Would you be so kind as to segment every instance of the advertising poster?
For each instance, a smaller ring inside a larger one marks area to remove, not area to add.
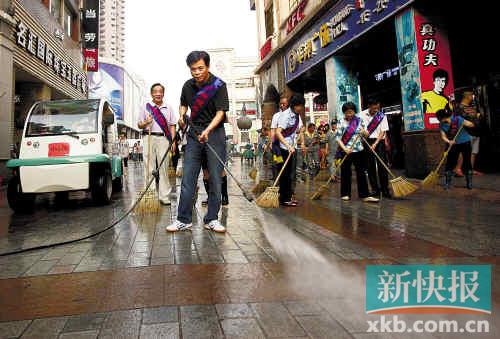
[[[342,110],[343,105],[348,102],[353,102],[359,110],[361,110],[358,87],[358,80],[356,76],[353,72],[353,70],[347,62],[347,60],[340,57],[332,57],[334,73],[335,74],[326,76],[333,76],[335,83],[336,109],[337,117],[343,117]]]
[[[115,111],[115,115],[117,119],[123,121],[124,103],[123,93],[124,83],[124,72],[122,68],[115,65],[104,63],[100,63],[98,72],[88,74],[89,80],[89,98],[99,99],[102,98],[106,99],[111,105]]]
[[[398,16],[395,21],[400,77],[402,97],[402,102],[404,125],[405,132],[418,131],[425,129],[421,96],[420,72],[415,31],[414,13],[413,9],[409,9]]]
[[[415,28],[420,71],[420,78],[422,94],[422,103],[424,116],[425,129],[435,129],[439,127],[439,123],[435,116],[435,112],[446,107],[452,108],[450,102],[453,98],[454,89],[452,69],[449,43],[446,34],[439,29],[435,24],[429,21],[415,10],[414,14]]]

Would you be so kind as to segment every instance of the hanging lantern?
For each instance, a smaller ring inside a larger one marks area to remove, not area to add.
[[[237,119],[237,123],[238,129],[243,130],[249,130],[252,126],[252,121],[246,114],[246,106],[244,102],[241,112],[241,116]]]

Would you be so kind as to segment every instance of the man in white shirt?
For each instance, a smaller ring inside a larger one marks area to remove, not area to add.
[[[372,189],[372,195],[378,197],[381,195],[386,198],[391,198],[391,196],[388,185],[388,174],[381,164],[377,164],[377,158],[365,144],[365,154],[367,165],[369,181]],[[387,118],[384,114],[382,119],[370,134],[367,139],[368,142],[372,150],[373,150],[387,163],[385,148],[385,139],[386,133],[389,129]],[[371,97],[368,101],[368,109],[361,112],[360,116],[367,128],[368,128],[372,122],[372,126],[376,126],[376,116],[381,110],[381,106],[379,100]]]
[[[295,165],[296,145],[297,135],[303,125],[301,117],[305,109],[305,101],[303,96],[295,93],[290,100],[290,108],[285,111],[280,113],[278,121],[278,126],[276,130],[276,136],[280,143],[280,152],[284,162],[279,164],[278,170],[280,171],[290,153],[291,158],[284,169],[279,183],[280,187],[279,191],[280,193],[280,204],[291,207],[297,206],[297,202],[292,200],[293,188],[293,173]],[[304,148],[304,142],[300,143]]]
[[[278,123],[280,115],[283,111],[287,110],[289,106],[288,99],[288,97],[284,95],[283,94],[280,98],[279,107],[279,111],[277,112],[273,115],[270,128],[271,128],[270,136],[271,144],[276,138],[276,130],[278,127]],[[274,179],[278,174],[276,168],[277,168],[277,164],[275,164],[273,160],[272,163],[272,174]]]

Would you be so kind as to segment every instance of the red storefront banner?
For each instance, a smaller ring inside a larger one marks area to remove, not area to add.
[[[267,55],[268,55],[272,48],[272,37],[269,37],[261,48],[260,51],[260,55],[262,61]]]
[[[454,86],[449,43],[446,34],[440,30],[438,26],[428,20],[422,15],[415,11],[414,21],[419,63],[421,87],[421,94],[424,117],[424,124],[426,129],[434,129],[440,126],[435,114],[438,110],[442,109],[451,108],[451,101],[453,100]]]
[[[87,72],[98,72],[99,68],[98,55],[98,50],[96,49],[83,49],[84,62],[85,68]]]

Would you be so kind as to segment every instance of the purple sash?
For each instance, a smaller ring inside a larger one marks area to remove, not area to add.
[[[168,123],[165,117],[161,111],[157,106],[153,106],[149,103],[146,103],[146,108],[148,111],[153,117],[156,122],[160,127],[170,142],[172,141],[172,137],[170,133]]]
[[[341,140],[346,147],[347,147],[348,142],[351,140],[355,133],[360,123],[360,118],[356,116],[352,118],[350,123],[346,130],[342,136]],[[343,157],[346,153],[339,147],[336,153],[335,158],[339,159]]]
[[[368,135],[370,136],[378,127],[382,121],[385,116],[385,114],[381,111],[380,111],[376,114],[375,115],[370,122],[367,127]]]
[[[296,115],[296,119],[294,125],[293,125],[282,130],[282,135],[284,138],[288,137],[294,133],[297,130],[299,123],[300,116]],[[274,141],[273,139],[272,146],[272,153],[278,156],[281,155],[280,146],[280,142],[279,140],[276,136]]]
[[[198,91],[193,99],[191,106],[191,121],[193,121],[196,116],[208,103],[212,99],[219,89],[224,83],[222,80],[214,76],[214,79],[212,83],[208,84],[202,88]]]
[[[358,117],[353,117],[348,127],[344,133],[341,139],[342,143],[346,146],[352,138],[356,132],[357,129],[360,123],[360,118]]]

